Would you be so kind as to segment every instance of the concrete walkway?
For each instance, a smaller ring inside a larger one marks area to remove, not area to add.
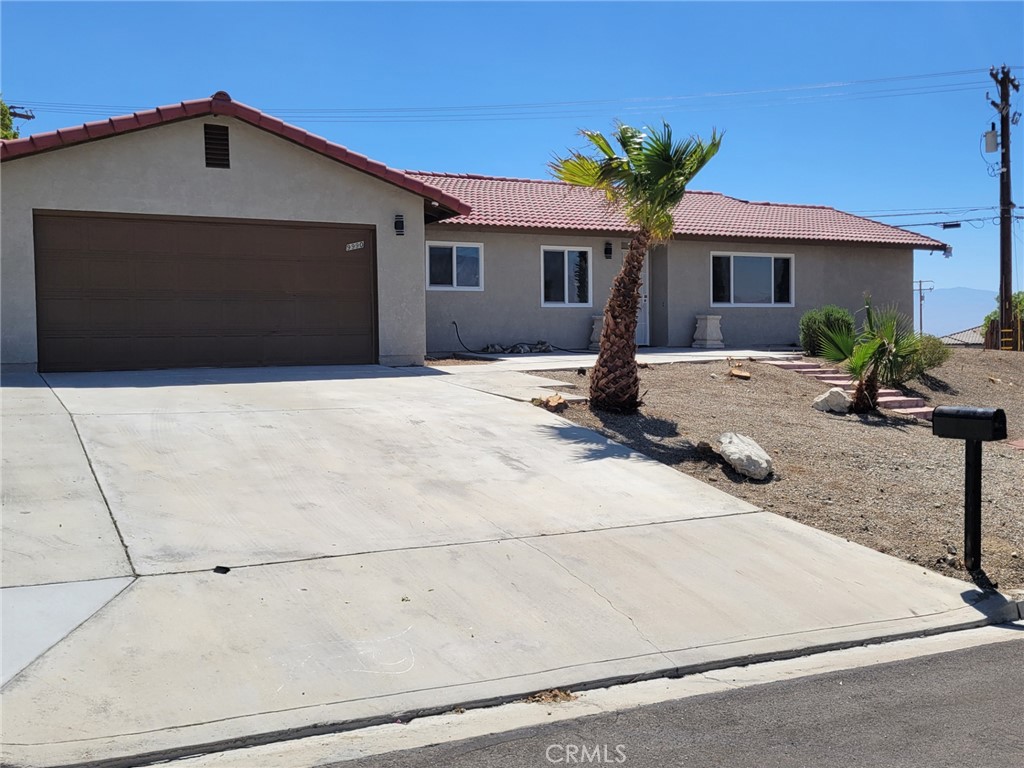
[[[515,697],[549,687],[576,687],[716,667],[890,637],[932,632],[1019,617],[1018,606],[959,582],[772,515],[532,406],[483,393],[444,373],[367,367],[51,375],[52,395],[39,379],[4,388],[4,422],[23,420],[21,435],[31,434],[33,420],[65,420],[59,450],[74,454],[90,468],[107,516],[76,506],[78,535],[123,538],[126,561],[102,560],[110,585],[77,605],[78,621],[22,618],[18,627],[23,650],[36,641],[36,652],[3,688],[4,760],[19,766],[57,766],[99,761],[117,765],[296,737]],[[16,542],[27,540],[28,518],[72,514],[34,465],[44,453],[9,449],[4,429],[4,480],[17,486],[20,515],[3,510]],[[52,584],[76,569],[77,549],[56,543],[51,557],[31,557],[33,584]],[[56,478],[85,492],[78,472]],[[44,596],[57,610],[67,591]]]
[[[707,362],[724,360],[730,357],[740,360],[752,359],[800,359],[801,351],[791,349],[770,350],[760,349],[705,349],[670,347],[640,347],[637,352],[637,361],[642,364],[661,364],[685,362]],[[487,368],[497,370],[528,371],[563,370],[594,366],[598,353],[585,351],[576,352],[556,351],[549,353],[514,355],[493,355],[473,354],[474,358],[493,361]],[[442,369],[457,374],[464,373],[469,366],[450,366]]]

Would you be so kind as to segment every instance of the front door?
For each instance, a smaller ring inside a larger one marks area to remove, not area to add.
[[[638,310],[638,316],[635,340],[638,346],[649,346],[649,266],[650,252],[645,257],[641,274],[640,300]]]

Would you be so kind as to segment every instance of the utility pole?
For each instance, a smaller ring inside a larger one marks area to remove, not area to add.
[[[915,289],[918,293],[919,297],[919,334],[924,335],[923,324],[924,291],[932,291],[934,288],[934,282],[930,280],[919,280],[915,282]],[[931,283],[928,287],[924,287],[924,283]]]
[[[1019,91],[1019,81],[1011,76],[1009,68],[1004,64],[999,71],[994,66],[990,70],[990,76],[999,88],[999,102],[989,100],[1000,116],[1000,143],[1001,156],[1000,179],[1000,276],[999,309],[1000,336],[1011,327],[1013,311],[1012,300],[1012,218],[1014,205],[1011,196],[1010,153],[1010,128],[1011,122],[1010,99],[1010,90]],[[1019,115],[1014,115],[1015,121],[1019,119]],[[1001,346],[997,338],[997,347]]]
[[[8,106],[9,113],[12,119],[19,119],[30,120],[35,119],[35,115],[30,109],[23,112],[19,110],[25,109],[19,106],[9,105]]]

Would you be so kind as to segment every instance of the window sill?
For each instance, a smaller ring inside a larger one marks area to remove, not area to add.
[[[783,304],[781,303],[768,303],[760,304],[756,303],[752,304],[749,303],[743,304],[734,303],[720,304],[713,303],[709,305],[712,309],[731,308],[796,308],[794,303]]]
[[[483,286],[475,287],[453,286],[447,286],[427,285],[426,290],[431,291],[454,292],[483,292],[484,290]]]

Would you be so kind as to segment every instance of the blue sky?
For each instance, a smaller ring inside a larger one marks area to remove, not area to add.
[[[32,133],[226,90],[234,97],[395,167],[545,178],[550,153],[578,145],[577,128],[609,129],[616,118],[638,125],[667,119],[678,132],[708,134],[713,126],[727,131],[722,150],[691,186],[749,199],[829,205],[852,212],[903,213],[997,206],[998,186],[979,150],[980,136],[995,116],[984,95],[994,88],[986,72],[989,65],[1024,65],[1024,3],[943,2],[873,3],[242,3],[23,3],[2,3],[2,91],[10,104],[32,104],[38,119],[22,126]],[[944,288],[959,286],[998,290],[998,230],[992,209],[948,215],[929,213],[880,219],[898,224],[981,217],[957,230],[914,227],[953,245],[954,257],[919,253],[914,275]],[[1018,201],[1024,197],[1024,131],[1013,132],[1013,181]],[[1017,225],[1015,287],[1022,288],[1024,226]],[[1015,94],[1014,108],[1023,112],[1024,94]]]

